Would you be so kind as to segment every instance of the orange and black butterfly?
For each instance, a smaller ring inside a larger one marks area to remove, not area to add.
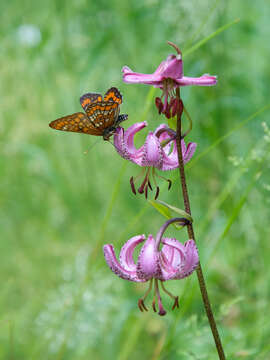
[[[91,93],[84,94],[80,99],[80,103],[86,113],[78,112],[55,120],[50,123],[49,126],[55,129],[65,131],[75,132],[98,136],[103,136],[103,139],[109,141],[110,136],[114,134],[120,123],[128,118],[127,114],[119,115],[120,109],[120,105],[122,102],[122,96],[117,88],[113,87],[106,92],[103,100],[101,94]]]

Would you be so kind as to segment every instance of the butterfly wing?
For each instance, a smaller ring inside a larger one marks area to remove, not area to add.
[[[87,115],[89,119],[93,124],[96,127],[103,131],[107,128],[108,128],[114,125],[118,117],[119,111],[119,106],[117,103],[111,102],[107,102],[103,101],[101,102],[97,102],[93,104],[89,105]]]
[[[103,131],[100,127],[96,127],[93,123],[85,114],[81,112],[79,112],[60,118],[59,118],[51,122],[49,125],[52,128],[63,131],[75,132],[87,134],[99,136],[103,135]]]
[[[119,104],[119,105],[122,104],[122,96],[120,92],[116,87],[113,87],[109,89],[104,96],[104,101],[107,102],[113,102]]]
[[[89,105],[94,103],[96,102],[100,102],[102,101],[102,97],[101,94],[95,93],[86,93],[80,97],[80,101],[81,105],[86,113],[87,113]]]

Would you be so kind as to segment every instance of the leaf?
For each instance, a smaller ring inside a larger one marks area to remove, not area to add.
[[[176,217],[170,212],[175,212],[182,217],[186,218],[187,219],[192,222],[193,221],[191,216],[187,213],[185,211],[159,200],[148,200],[149,203],[162,215],[167,219],[170,219]],[[183,228],[183,226],[176,223],[174,223],[175,228],[178,229],[178,230]]]

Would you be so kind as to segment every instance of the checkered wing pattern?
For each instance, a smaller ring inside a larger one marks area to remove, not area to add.
[[[109,102],[114,102],[120,105],[122,104],[122,96],[120,92],[117,88],[113,87],[109,89],[104,96],[104,101]]]
[[[92,124],[97,128],[102,130],[102,131],[114,125],[117,120],[119,112],[119,106],[117,103],[109,102],[101,101],[103,102],[97,102],[90,105],[89,104],[87,115]]]
[[[86,93],[80,97],[80,101],[81,105],[86,113],[87,113],[88,109],[90,105],[96,102],[100,102],[104,99],[102,99],[102,95],[97,93]]]
[[[65,131],[82,133],[99,136],[103,135],[103,130],[100,128],[95,126],[91,120],[83,113],[82,112],[78,112],[55,120],[50,123],[49,126],[57,130]]]

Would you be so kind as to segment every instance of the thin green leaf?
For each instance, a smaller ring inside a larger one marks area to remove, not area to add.
[[[190,54],[209,41],[222,32],[226,30],[233,25],[239,22],[241,20],[239,19],[235,19],[235,20],[227,24],[222,26],[219,28],[214,32],[198,42],[186,51],[183,52],[183,57],[188,55]]]

